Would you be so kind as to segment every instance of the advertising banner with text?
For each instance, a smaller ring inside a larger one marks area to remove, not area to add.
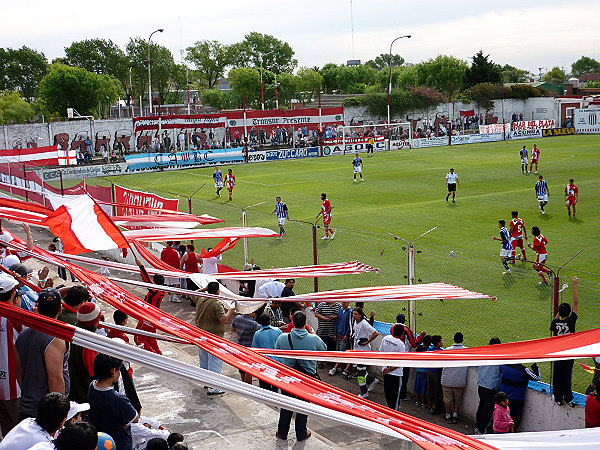
[[[412,148],[409,140],[391,140],[390,143],[390,150],[408,149]]]
[[[134,133],[137,133],[144,130],[158,130],[160,125],[160,129],[213,128],[220,128],[226,126],[226,116],[222,113],[220,114],[198,115],[172,115],[148,117],[137,117],[133,118]]]
[[[159,196],[155,194],[128,189],[115,184],[115,202],[121,204],[133,206],[131,207],[116,207],[116,215],[143,215],[148,214],[148,210],[135,208],[135,206],[139,206],[171,210],[178,210],[178,199],[170,199]]]
[[[542,130],[538,129],[534,129],[530,130],[523,130],[511,131],[506,133],[506,140],[518,140],[523,139],[538,138],[542,136]]]
[[[260,151],[254,152],[249,152],[248,157],[248,162],[259,162],[280,160],[305,158],[312,157],[319,157],[320,152],[318,147],[309,147],[307,148],[297,148],[277,150]]]
[[[174,153],[144,153],[128,155],[125,156],[129,172],[149,170],[157,170],[187,168],[221,164],[227,164],[244,163],[245,160],[242,147],[237,148],[187,151]]]
[[[503,134],[501,133],[485,134],[457,135],[451,135],[451,145],[469,144],[476,143],[490,142],[501,141],[503,138]]]
[[[503,128],[507,133],[511,128],[511,124],[509,123],[504,124],[498,123],[497,124],[479,125],[479,132],[480,134],[484,134],[503,133]]]
[[[39,170],[43,175],[43,180],[48,182],[51,181],[60,181],[62,171],[62,180],[77,180],[87,178],[98,177],[123,174],[127,173],[127,163],[115,163],[113,164],[94,165],[86,166],[75,166],[63,169],[47,169]]]
[[[514,122],[512,125],[512,131],[530,130],[539,129],[556,128],[556,124],[555,120],[533,120],[531,121],[524,121]]]
[[[448,136],[439,137],[423,138],[412,139],[412,144],[413,148],[419,148],[432,147],[443,146],[448,145]]]
[[[564,136],[573,135],[576,133],[576,129],[573,127],[569,127],[571,128],[556,128],[540,130],[542,131],[542,137]]]
[[[339,155],[353,153],[361,153],[367,151],[368,142],[365,140],[362,142],[348,143],[344,146],[343,144],[324,145],[323,150],[323,156]],[[386,140],[382,140],[374,142],[373,147],[374,151],[383,151],[388,150]]]
[[[310,130],[318,129],[320,123],[323,125],[332,125],[336,126],[344,124],[343,107],[337,107],[335,108],[322,108],[320,116],[318,108],[293,109],[288,111],[278,110],[259,111],[251,110],[246,112],[245,124],[249,133],[253,128],[257,129],[263,129],[268,132],[275,128],[296,129],[306,126]],[[244,112],[240,110],[226,112],[227,120],[227,126],[231,132],[235,131],[244,132]]]
[[[574,109],[574,127],[577,133],[600,133],[600,109]]]

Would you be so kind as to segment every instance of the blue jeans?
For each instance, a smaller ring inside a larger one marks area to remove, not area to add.
[[[211,371],[215,373],[221,374],[223,361],[218,358],[202,349],[198,347],[199,359],[199,364],[200,368],[205,369]]]

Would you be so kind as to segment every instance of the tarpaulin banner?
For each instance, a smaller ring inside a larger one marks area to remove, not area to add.
[[[140,215],[149,214],[148,210],[144,209],[135,208],[135,206],[139,206],[178,211],[178,199],[170,199],[159,196],[155,194],[128,189],[115,184],[114,188],[116,204],[129,205],[132,207],[116,206],[116,213],[118,216],[131,215]]]
[[[409,149],[411,148],[411,144],[409,140],[391,140],[390,143],[390,150]]]
[[[324,145],[347,144],[356,144],[354,143],[363,144],[368,144],[369,137],[364,136],[360,137],[352,137],[343,139],[341,137],[333,139],[324,139],[323,141]],[[385,136],[377,136],[373,138],[374,142],[379,142],[385,140]]]
[[[574,127],[577,133],[600,133],[600,109],[574,109]]]
[[[343,107],[337,107],[335,108],[322,108],[320,117],[318,108],[295,109],[286,111],[278,110],[256,111],[246,111],[246,119],[244,123],[244,110],[226,111],[227,121],[227,125],[230,131],[237,131],[244,132],[244,124],[249,132],[254,128],[270,131],[274,128],[292,128],[296,130],[300,127],[306,126],[309,130],[319,129],[319,124],[326,125],[344,125]]]
[[[538,138],[542,136],[542,130],[538,129],[534,129],[530,130],[523,130],[511,131],[506,133],[506,140],[518,140],[523,139]]]
[[[186,168],[219,164],[245,163],[244,150],[241,146],[237,148],[214,149],[204,150],[192,150],[174,153],[145,153],[126,155],[125,159],[127,163],[129,172],[148,170],[157,170]]]
[[[503,133],[494,133],[492,134],[480,134],[458,135],[451,135],[451,144],[456,145],[474,143],[492,142],[499,141],[503,139]]]
[[[353,143],[347,143],[346,145],[340,144],[325,145],[323,148],[323,156],[339,155],[351,153],[362,153],[367,151],[368,142],[365,139],[363,142]],[[385,140],[381,140],[374,142],[373,147],[374,151],[383,151],[388,150]]]
[[[115,163],[113,164],[92,165],[86,166],[77,166],[61,169],[46,169],[41,171],[44,181],[59,181],[61,178],[61,172],[63,181],[68,180],[78,180],[86,178],[98,177],[123,174],[127,172],[127,163]]]
[[[542,131],[542,137],[564,136],[573,135],[576,133],[576,129],[574,127],[571,127],[567,128],[556,128],[540,130]]]
[[[460,112],[460,116],[463,117],[471,117],[475,116],[475,114],[474,110],[461,110]]]
[[[479,125],[479,132],[480,134],[484,134],[503,133],[503,131],[507,132],[511,130],[511,124],[509,123],[504,124],[496,123],[498,124]]]
[[[413,148],[419,148],[432,147],[449,145],[448,142],[448,137],[440,137],[422,138],[412,139],[412,144]]]
[[[548,120],[537,120],[525,121],[513,122],[512,127],[513,131],[524,130],[544,129],[551,128],[555,128],[556,124],[555,120],[552,119]]]
[[[175,115],[144,117],[139,117],[133,118],[133,124],[135,133],[145,130],[172,129],[199,128],[222,128],[226,126],[226,116],[222,114],[196,115]]]

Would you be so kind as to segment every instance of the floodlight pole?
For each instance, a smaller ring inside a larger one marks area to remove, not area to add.
[[[387,119],[388,127],[391,122],[390,117],[390,96],[392,85],[392,47],[395,42],[400,39],[405,38],[410,38],[412,35],[406,35],[395,38],[390,45],[389,58],[390,56],[389,63],[389,80],[387,96]]]
[[[150,34],[148,41],[148,70],[149,92],[149,97],[150,117],[152,114],[153,105],[152,102],[152,97],[151,76],[151,65],[150,54],[151,40],[154,33],[161,32],[161,33],[165,30],[161,28],[154,31]]]
[[[408,285],[416,285],[415,264],[415,249],[414,245],[417,240],[438,228],[436,226],[420,235],[412,241],[401,238],[390,233],[386,233],[391,236],[396,240],[400,240],[408,244]],[[408,299],[409,305],[409,326],[413,333],[416,333],[416,311],[414,298]]]

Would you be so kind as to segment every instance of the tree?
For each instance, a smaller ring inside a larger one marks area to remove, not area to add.
[[[260,68],[262,63],[263,69],[267,69],[279,73],[291,73],[297,65],[297,60],[293,58],[295,53],[289,44],[278,39],[272,36],[255,32],[251,32],[245,36],[244,41],[234,44],[229,47],[229,54],[231,65],[235,67],[247,67]]]
[[[297,81],[298,95],[303,104],[310,102],[321,87],[323,83],[323,78],[321,74],[313,69],[303,67],[298,70],[297,75]]]
[[[499,66],[489,59],[489,55],[483,55],[483,51],[481,50],[472,57],[472,63],[470,68],[465,73],[463,79],[465,87],[469,88],[477,84],[484,83],[499,83],[501,80],[501,70]]]
[[[153,91],[158,91],[161,103],[163,103],[169,88],[169,84],[175,64],[172,54],[166,47],[153,43],[150,47],[151,74]],[[127,54],[131,65],[133,82],[133,89],[134,95],[146,95],[148,88],[148,41],[139,37],[131,38],[126,47]]]
[[[600,73],[600,62],[592,58],[582,56],[581,58],[572,64],[571,69],[572,75],[578,77],[583,74],[590,73]]]
[[[252,106],[256,107],[260,106],[261,94],[260,71],[250,68],[234,68],[229,71],[228,77],[231,83],[231,87],[234,92],[241,97],[244,92],[246,105],[247,107]]]
[[[25,100],[30,101],[36,96],[38,91],[40,82],[46,73],[48,64],[45,55],[23,45],[21,49],[0,49],[0,90],[4,90],[19,91]]]
[[[83,68],[90,72],[98,74],[110,75],[119,81],[123,90],[128,94],[128,100],[131,93],[129,87],[129,70],[130,64],[126,54],[121,48],[111,40],[99,39],[93,39],[74,42],[65,48],[66,60],[66,64]]]
[[[503,83],[521,83],[529,81],[530,78],[528,70],[523,70],[507,64],[501,67],[501,78]]]
[[[211,89],[215,87],[218,80],[224,76],[225,70],[231,61],[230,48],[216,41],[204,40],[196,42],[193,46],[187,48],[186,60],[195,66],[201,85],[207,89]]]
[[[32,119],[35,113],[32,105],[21,98],[18,92],[5,90],[0,92],[0,124],[2,125],[11,123],[20,124]]]
[[[40,84],[40,97],[47,112],[52,116],[65,117],[67,108],[75,108],[81,115],[92,115],[100,103],[109,102],[116,99],[120,92],[119,82],[115,78],[105,75],[99,75],[78,67],[73,67],[61,64],[52,64],[49,69],[48,73],[42,80]]]
[[[546,73],[543,80],[554,84],[560,85],[565,83],[566,77],[564,70],[555,65],[550,71]]]
[[[438,55],[436,58],[416,64],[414,69],[416,73],[416,81],[415,85],[419,85],[428,87],[432,87],[443,93],[448,93],[450,84],[452,84],[452,89],[455,91],[461,90],[463,84],[463,80],[468,67],[466,62],[452,56]]]
[[[390,53],[384,53],[377,56],[374,60],[370,60],[365,63],[366,66],[369,66],[377,70],[388,69],[389,71],[390,61],[392,68],[402,66],[404,63],[404,58],[397,54],[392,54],[390,59]]]

